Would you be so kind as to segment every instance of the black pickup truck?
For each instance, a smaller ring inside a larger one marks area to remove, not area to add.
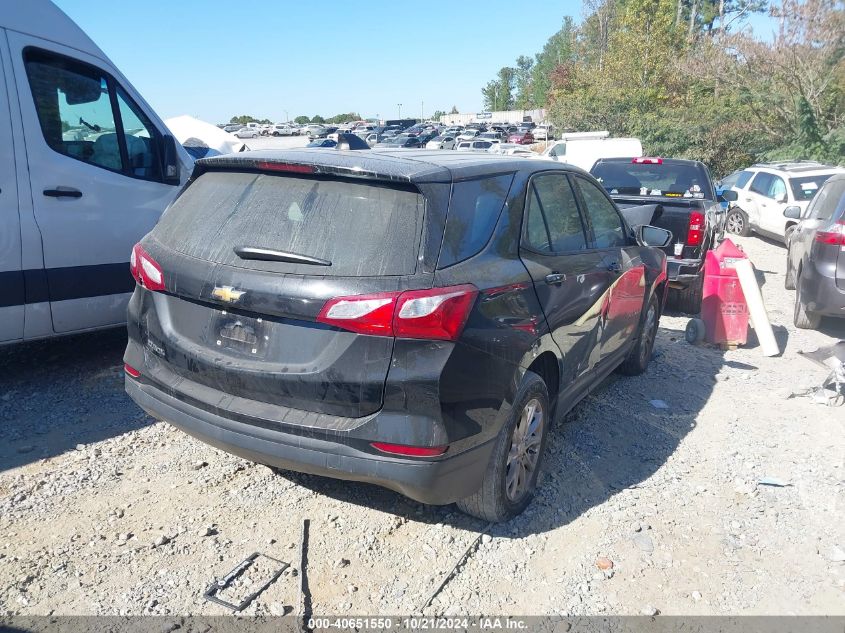
[[[722,197],[717,196],[709,170],[702,162],[689,160],[642,157],[632,158],[601,158],[593,165],[591,172],[621,209],[636,207],[651,208],[651,217],[642,217],[638,223],[653,225],[670,230],[674,237],[672,243],[663,249],[667,254],[670,289],[668,300],[670,307],[689,314],[696,314],[700,311],[703,286],[703,266],[706,252],[717,245],[724,235],[725,213],[720,204]],[[736,192],[724,192],[726,199]]]

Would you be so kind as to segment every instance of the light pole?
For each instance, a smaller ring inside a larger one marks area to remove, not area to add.
[[[287,110],[283,110],[285,114],[285,122],[289,122],[289,117],[288,112]]]
[[[398,118],[401,119],[401,111],[402,103],[398,103]]]
[[[421,100],[421,122],[425,120],[424,113],[424,101]]]

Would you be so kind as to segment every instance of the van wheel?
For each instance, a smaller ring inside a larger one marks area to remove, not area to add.
[[[534,495],[538,474],[541,467],[549,426],[551,422],[549,397],[546,385],[538,375],[527,371],[509,416],[498,436],[480,487],[474,494],[458,501],[457,506],[467,514],[491,522],[503,522],[520,514],[530,503]]]
[[[726,230],[730,233],[742,236],[746,236],[750,234],[750,227],[747,214],[739,208],[736,207],[729,210],[726,220]]]
[[[651,358],[659,324],[659,316],[658,305],[656,297],[652,296],[648,303],[641,320],[639,333],[636,342],[629,352],[627,357],[618,368],[619,373],[632,376],[645,373]]]
[[[667,302],[671,308],[686,314],[695,315],[700,314],[703,292],[703,282],[704,274],[701,270],[697,276],[688,287],[681,289],[670,288]]]
[[[800,329],[817,329],[821,320],[820,316],[811,312],[806,309],[802,295],[800,271],[796,276],[796,293],[794,313],[794,325]]]

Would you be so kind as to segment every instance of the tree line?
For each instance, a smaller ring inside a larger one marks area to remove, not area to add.
[[[649,154],[704,160],[720,176],[757,160],[800,158],[845,163],[845,2],[841,0],[708,0],[586,0],[586,17],[579,26],[570,17],[564,18],[561,27],[534,57],[520,56],[513,66],[504,67],[481,90],[486,110],[547,108],[547,117],[562,131],[609,130],[613,136],[638,136]],[[776,31],[770,40],[755,37],[746,26],[752,14],[768,14]]]

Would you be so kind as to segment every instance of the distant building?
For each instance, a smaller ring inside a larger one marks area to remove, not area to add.
[[[546,113],[545,109],[534,109],[530,110],[517,110],[469,113],[449,114],[441,115],[439,122],[449,125],[466,125],[472,123],[520,123],[526,121],[541,122],[545,121]]]

